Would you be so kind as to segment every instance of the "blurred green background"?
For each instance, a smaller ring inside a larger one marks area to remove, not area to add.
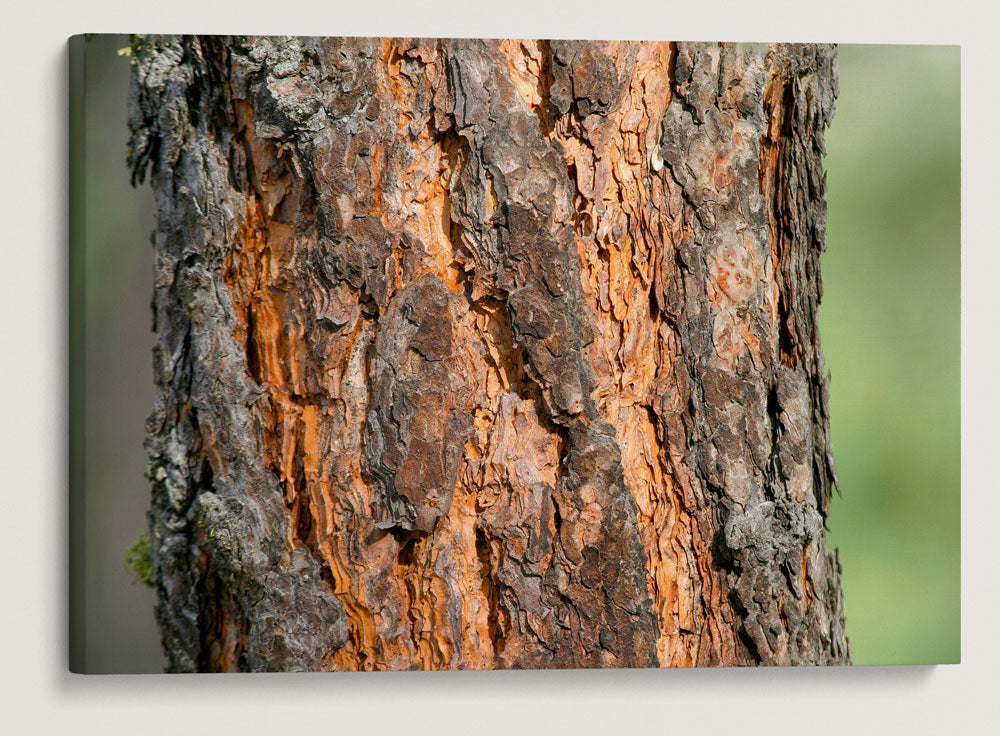
[[[70,662],[72,671],[96,673],[162,672],[165,664],[153,618],[153,590],[134,582],[125,565],[126,550],[146,526],[145,513],[151,497],[145,471],[145,422],[153,403],[151,313],[153,254],[150,237],[154,227],[153,200],[149,186],[132,189],[125,163],[127,140],[127,103],[130,67],[128,58],[116,55],[127,43],[127,36],[93,35],[85,48],[78,136],[71,144],[75,156],[83,155],[83,183],[73,195],[83,215],[74,236],[84,238],[83,258],[71,260],[71,431],[82,434],[73,446],[83,457],[70,455],[74,497],[71,502]],[[81,381],[84,412],[75,403],[74,381]]]
[[[827,366],[832,371],[831,404],[834,453],[844,497],[835,500],[829,524],[831,546],[838,546],[843,567],[848,631],[856,664],[958,662],[960,654],[959,435],[960,364],[959,219],[959,51],[957,47],[840,46],[840,97],[828,137],[828,250],[823,259],[824,296],[819,316]],[[72,509],[70,647],[75,672],[159,672],[164,664],[152,615],[153,591],[135,582],[125,566],[126,551],[144,527],[149,494],[145,478],[144,423],[153,403],[150,326],[152,198],[147,187],[131,189],[125,164],[129,59],[115,53],[127,43],[126,36],[93,36],[85,51],[85,121],[74,153],[85,157],[83,259],[71,278],[84,287],[71,322],[74,376],[83,381],[86,412],[74,404],[71,422],[82,420],[82,481],[75,485]]]
[[[960,59],[958,46],[842,46],[840,50],[840,87],[836,115],[826,137],[828,184],[828,249],[822,260],[824,295],[819,314],[826,364],[832,375],[830,406],[834,456],[844,498],[835,500],[829,522],[829,544],[840,548],[849,636],[856,664],[959,662],[960,656]]]

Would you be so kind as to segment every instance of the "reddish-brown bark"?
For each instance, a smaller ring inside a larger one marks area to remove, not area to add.
[[[824,544],[823,525],[834,480],[816,315],[824,221],[823,130],[833,112],[834,55],[830,47],[606,42],[152,37],[135,39],[132,163],[140,177],[150,163],[159,209],[156,298],[158,403],[150,422],[153,541],[161,627],[172,669],[408,669],[847,663],[839,566]]]

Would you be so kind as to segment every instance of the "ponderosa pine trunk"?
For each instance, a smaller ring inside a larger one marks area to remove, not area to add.
[[[848,663],[839,565],[823,539],[834,474],[817,315],[825,221],[823,139],[836,92],[835,50],[826,46],[623,42],[194,37],[134,37],[130,164],[140,181],[149,167],[158,209],[154,308],[156,405],[148,425],[157,616],[171,670],[323,670],[818,664]]]

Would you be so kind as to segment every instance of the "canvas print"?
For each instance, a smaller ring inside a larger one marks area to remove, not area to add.
[[[75,671],[215,672],[704,667],[958,661],[958,49],[787,43],[136,35],[75,37],[71,42],[73,285],[71,668]]]

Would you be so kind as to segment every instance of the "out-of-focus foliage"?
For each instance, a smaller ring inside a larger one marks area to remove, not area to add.
[[[153,587],[153,569],[151,549],[147,532],[141,532],[126,553],[125,561],[127,570],[132,574],[134,582]]]
[[[824,293],[819,319],[828,368],[832,372],[831,405],[834,452],[844,499],[835,501],[829,523],[829,543],[840,548],[849,636],[857,664],[958,662],[960,654],[960,101],[958,47],[876,46],[840,46],[840,91],[835,118],[826,138],[828,182],[828,249],[822,262]]]

